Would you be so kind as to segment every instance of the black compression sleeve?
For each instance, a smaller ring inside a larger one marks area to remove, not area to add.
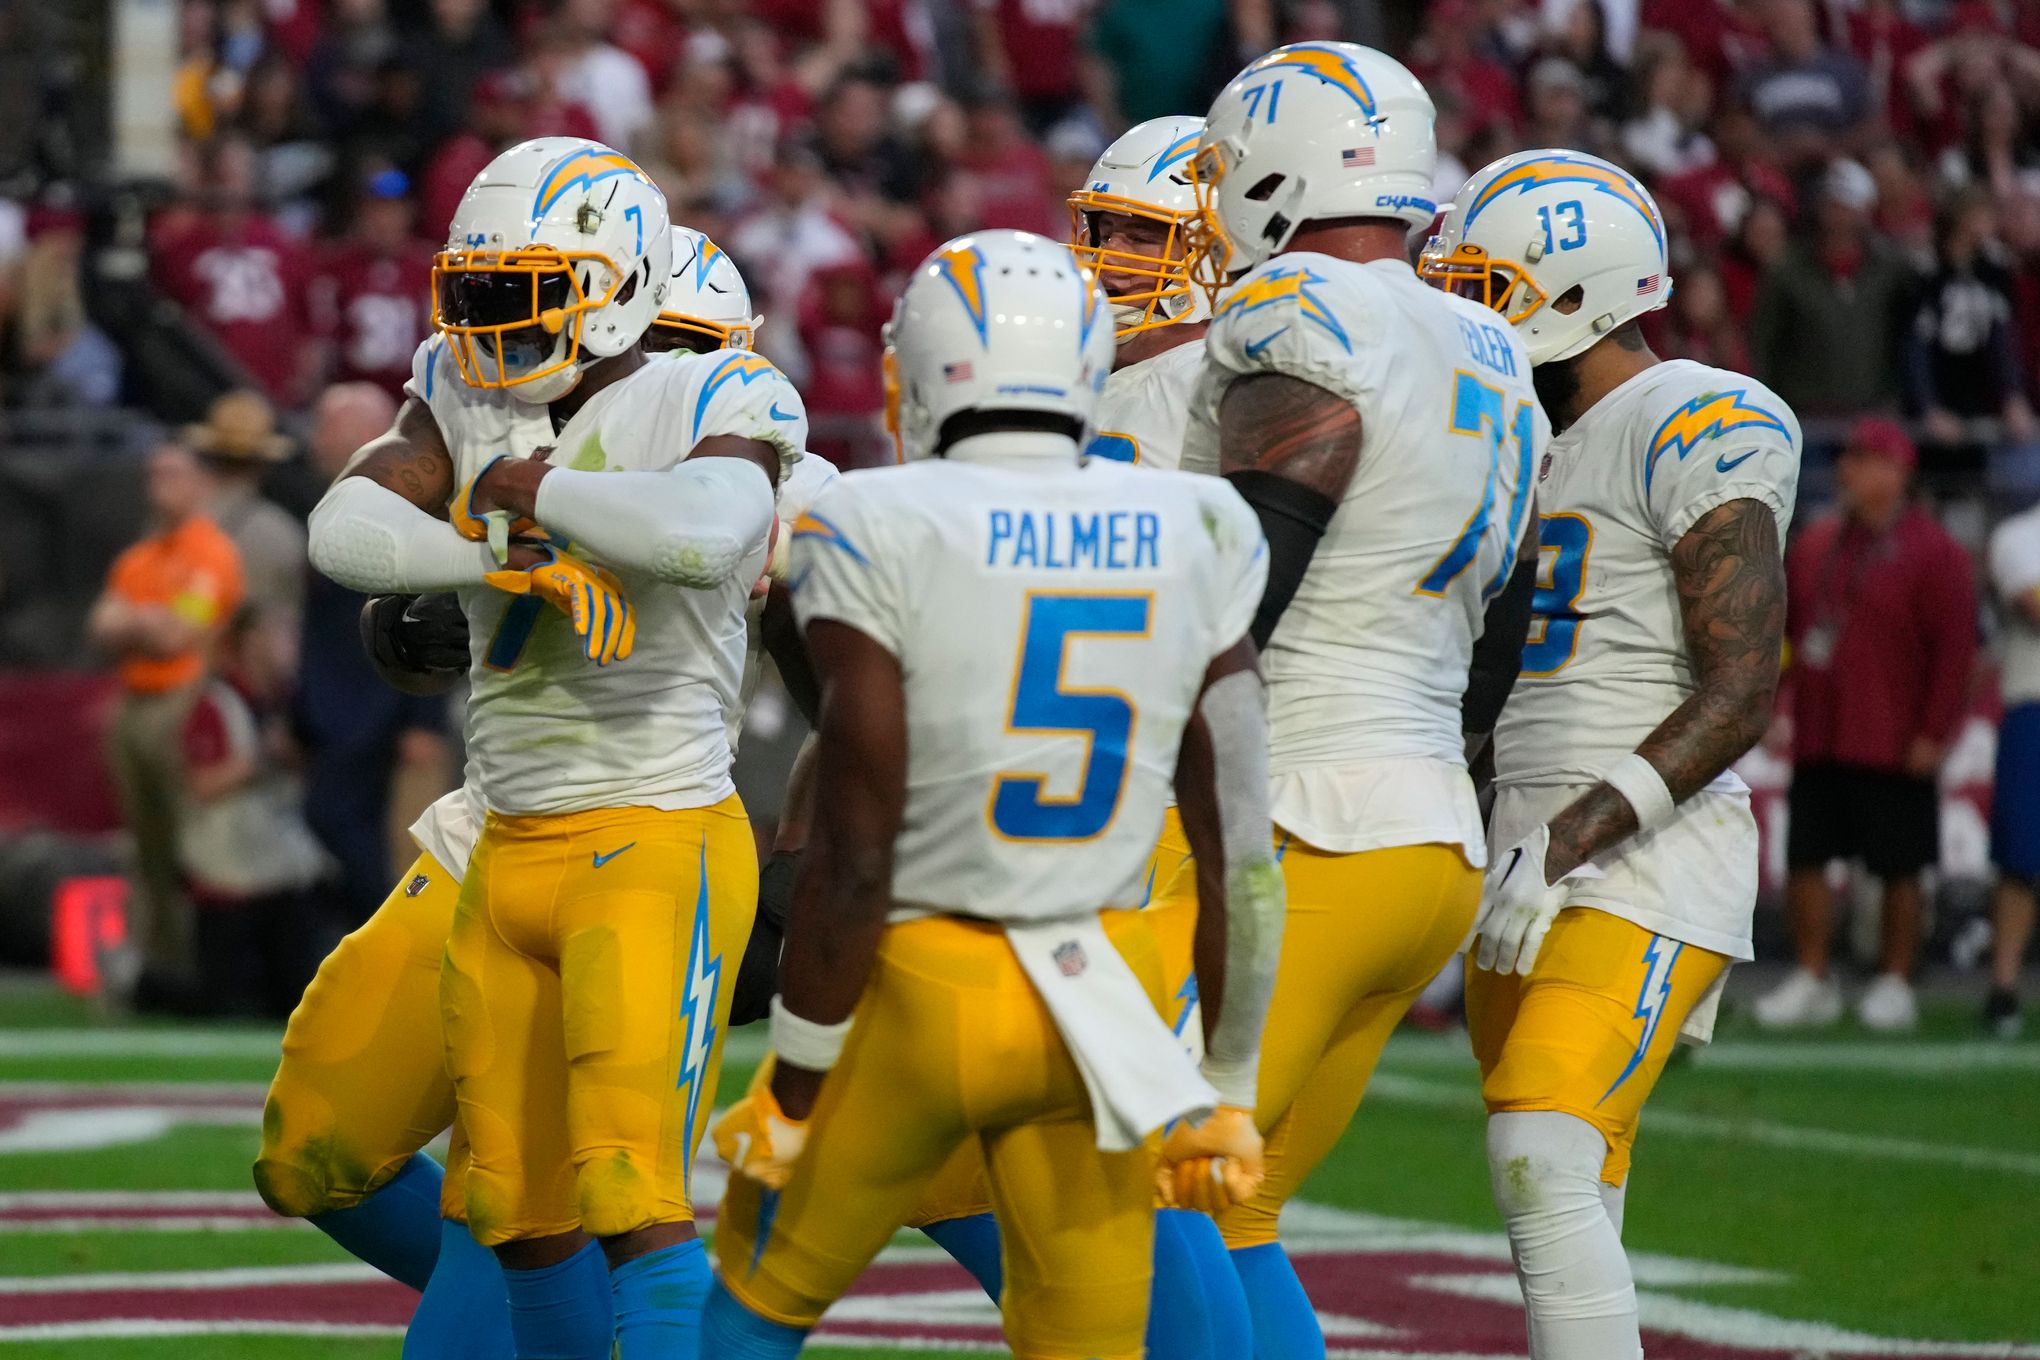
[[[788,909],[800,859],[800,851],[776,851],[761,870],[758,902],[754,923],[734,985],[728,1023],[732,1026],[748,1024],[768,1016],[771,997],[776,993],[780,956]]]
[[[1264,648],[1301,582],[1316,547],[1338,506],[1333,500],[1319,492],[1274,473],[1248,469],[1227,475],[1227,480],[1257,513],[1269,547],[1269,567],[1265,591],[1250,631],[1257,648]]]
[[[1483,632],[1473,647],[1468,683],[1462,701],[1462,730],[1469,734],[1492,732],[1520,670],[1522,652],[1529,628],[1538,567],[1538,555],[1534,552],[1518,561],[1504,589],[1486,604]]]

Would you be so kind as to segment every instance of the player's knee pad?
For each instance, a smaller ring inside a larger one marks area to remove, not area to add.
[[[1607,1146],[1599,1130],[1573,1115],[1548,1111],[1502,1112],[1489,1117],[1487,1146],[1493,1192],[1506,1225],[1533,1328],[1539,1320],[1633,1316],[1636,1306],[1632,1279],[1618,1233],[1604,1206],[1600,1173]]]

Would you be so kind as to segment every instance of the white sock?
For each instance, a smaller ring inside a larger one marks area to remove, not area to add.
[[[1502,1112],[1489,1117],[1487,1145],[1492,1187],[1506,1225],[1527,1314],[1531,1360],[1641,1360],[1642,1349],[1633,1280],[1619,1236],[1620,1192],[1598,1179],[1607,1149],[1600,1131],[1575,1116],[1554,1112]],[[1608,1189],[1617,1195],[1612,1211],[1603,1197]]]

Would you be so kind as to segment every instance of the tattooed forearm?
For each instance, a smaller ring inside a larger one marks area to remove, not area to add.
[[[429,408],[414,398],[407,398],[391,429],[359,450],[343,475],[365,477],[402,496],[418,508],[443,519],[453,489],[453,461]]]
[[[1696,690],[1637,747],[1663,778],[1675,802],[1681,802],[1710,783],[1761,738],[1769,722],[1779,676],[1786,593],[1779,538],[1772,510],[1756,501],[1741,498],[1710,510],[1680,540],[1670,555],[1685,637],[1696,679]],[[1627,800],[1606,784],[1598,784],[1553,819],[1546,868],[1550,882],[1632,833],[1638,824]]]
[[[1220,459],[1222,475],[1251,470],[1271,472],[1310,488],[1336,502],[1343,499],[1361,454],[1362,418],[1350,403],[1319,386],[1284,375],[1263,373],[1243,377],[1227,388],[1220,410]]]

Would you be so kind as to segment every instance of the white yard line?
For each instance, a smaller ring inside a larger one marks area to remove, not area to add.
[[[267,1094],[266,1082],[179,1082],[169,1081],[134,1083],[97,1080],[34,1080],[30,1081],[0,1081],[0,1102],[80,1099],[97,1095],[126,1104],[140,1105],[155,1101],[196,1104],[209,1100],[259,1104]]]
[[[1932,1078],[1962,1073],[2040,1071],[2040,1043],[2024,1042],[1905,1040],[1728,1040],[1698,1048],[1691,1056],[1696,1065],[1713,1071],[1786,1072],[1849,1072]],[[1471,1069],[1475,1065],[1464,1033],[1436,1034],[1402,1031],[1393,1036],[1383,1055],[1384,1067]]]
[[[323,1263],[291,1266],[230,1268],[159,1272],[105,1272],[67,1275],[0,1277],[0,1295],[96,1292],[144,1292],[174,1290],[254,1288],[374,1282],[388,1278],[369,1265],[353,1263]]]
[[[1777,1147],[1970,1170],[2001,1172],[2040,1178],[2040,1154],[1831,1130],[1759,1120],[1729,1119],[1652,1106],[1647,1107],[1642,1126],[1650,1134],[1758,1143]],[[1378,1071],[1369,1085],[1369,1097],[1444,1109],[1477,1109],[1479,1092],[1471,1086],[1451,1085]]]
[[[0,1058],[137,1057],[172,1059],[205,1059],[279,1056],[282,1030],[212,1032],[192,1029],[107,1029],[29,1029],[0,1033]]]
[[[219,1335],[297,1336],[302,1337],[397,1337],[403,1335],[404,1327],[373,1324],[330,1324],[235,1320],[231,1321],[128,1319],[101,1321],[39,1324],[0,1325],[0,1343],[81,1340],[114,1340]]]

